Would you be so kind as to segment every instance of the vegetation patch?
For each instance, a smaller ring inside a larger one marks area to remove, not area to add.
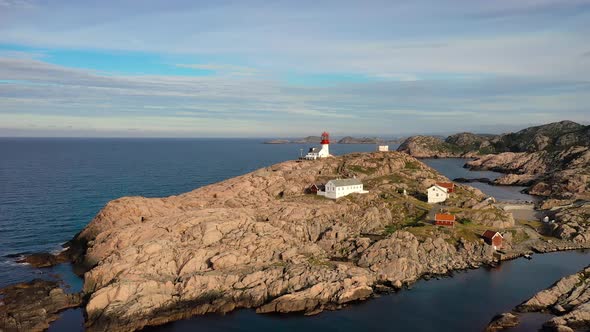
[[[357,165],[351,165],[347,167],[350,170],[357,173],[360,173],[368,175],[374,174],[376,170],[376,168],[368,167],[370,168],[365,168],[361,166]]]
[[[465,225],[471,224],[474,222],[471,219],[467,218],[461,218],[457,220],[460,224]]]
[[[405,169],[416,170],[420,168],[420,166],[417,162],[413,161],[409,161],[405,163]]]

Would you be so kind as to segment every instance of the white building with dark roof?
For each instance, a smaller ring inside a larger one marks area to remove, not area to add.
[[[326,183],[325,187],[325,191],[318,191],[317,194],[322,195],[326,197],[331,199],[335,199],[346,196],[353,193],[367,193],[369,192],[363,189],[363,183],[359,180],[354,178],[352,179],[341,179],[331,180]]]

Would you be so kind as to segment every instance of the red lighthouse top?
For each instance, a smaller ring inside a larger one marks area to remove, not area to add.
[[[327,144],[331,143],[329,141],[329,134],[327,132],[323,132],[321,136],[321,144]]]

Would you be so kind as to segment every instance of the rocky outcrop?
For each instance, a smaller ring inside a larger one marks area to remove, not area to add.
[[[109,202],[94,219],[71,243],[72,250],[84,249],[78,260],[89,268],[85,275],[84,292],[89,296],[86,304],[87,328],[91,331],[116,331],[131,330],[210,312],[226,312],[239,308],[255,308],[259,312],[295,312],[314,313],[326,309],[336,309],[348,303],[369,298],[378,290],[398,288],[427,274],[443,274],[455,269],[472,267],[492,260],[491,247],[479,241],[464,239],[459,231],[438,228],[425,219],[429,207],[420,200],[426,188],[436,181],[449,181],[414,158],[401,152],[356,154],[313,161],[291,161],[278,164],[181,195],[164,198],[125,197]],[[354,176],[362,180],[369,193],[349,196],[336,201],[304,194],[306,186],[333,178]],[[459,185],[449,205],[461,212],[486,197],[479,190]],[[505,214],[502,224],[511,225],[510,217]]]
[[[511,151],[516,152],[533,152],[556,149],[561,150],[574,146],[586,146],[590,145],[590,126],[586,126],[570,121],[562,121],[544,125],[531,127],[527,128],[515,133],[505,134],[494,139],[490,142],[495,148],[497,152]]]
[[[64,263],[69,261],[68,257],[59,254],[55,255],[48,253],[44,253],[35,253],[27,255],[22,258],[17,260],[18,263],[24,263],[29,264],[33,267],[38,268],[45,268],[54,266],[60,263]]]
[[[507,174],[492,182],[497,185],[508,185],[529,186],[528,192],[533,195],[555,198],[590,198],[590,126],[584,126],[568,120],[544,125],[527,128],[518,132],[495,136],[462,133],[450,136],[443,140],[426,136],[415,136],[407,139],[398,150],[419,158],[434,158],[467,157],[476,159],[467,163],[466,166],[474,170],[491,170]]]
[[[414,136],[407,139],[398,147],[397,151],[404,152],[416,158],[446,158],[463,157],[467,151],[453,144],[446,143],[446,142],[439,138],[430,136]]]
[[[570,241],[574,243],[586,243],[590,242],[590,203],[576,203],[569,206],[558,210],[553,217],[556,222],[545,225],[546,233],[560,239]]]
[[[590,146],[590,126],[586,126],[570,121],[562,121],[539,126],[530,127],[517,132],[499,135],[481,135],[470,133],[460,133],[450,136],[443,140],[428,136],[415,136],[409,138],[401,145],[399,150],[420,158],[471,156],[509,152],[519,153],[523,152],[530,153],[545,151],[562,151],[575,146]]]
[[[337,141],[338,144],[399,144],[405,140],[404,138],[398,139],[385,139],[377,137],[358,137],[346,136]]]
[[[544,323],[544,329],[551,331],[580,330],[586,330],[590,329],[590,266],[577,273],[563,278],[549,288],[538,293],[534,296],[517,307],[517,310],[522,312],[539,311],[549,311],[557,316]]]
[[[384,140],[379,138],[373,137],[374,138],[367,137],[357,138],[349,136],[346,136],[336,142],[339,144],[370,144],[383,143],[386,141]]]
[[[533,195],[564,199],[590,199],[590,147],[580,147],[576,146],[557,152],[551,152],[545,151],[530,153],[523,152],[519,153],[507,152],[494,155],[487,155],[467,163],[466,167],[476,170],[491,170],[506,173],[506,175],[494,181],[495,184],[504,185],[523,185],[530,186],[528,192]]]
[[[0,331],[42,331],[46,330],[51,322],[57,319],[60,312],[66,309],[80,306],[82,302],[82,298],[81,294],[67,294],[60,286],[58,282],[37,279],[30,282],[15,285],[0,289]]]
[[[494,332],[504,330],[513,327],[517,326],[519,323],[519,317],[512,313],[504,313],[494,317],[489,324],[485,330],[487,332]]]

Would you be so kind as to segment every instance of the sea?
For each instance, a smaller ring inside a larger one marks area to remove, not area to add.
[[[35,269],[15,261],[27,253],[62,250],[62,244],[70,239],[86,225],[109,200],[124,196],[160,197],[178,194],[283,161],[297,158],[309,148],[311,144],[263,144],[264,139],[188,139],[0,138],[0,287],[37,278],[62,278],[72,292],[82,289],[82,280],[74,275],[67,263],[50,269]],[[498,269],[482,269],[458,273],[452,278],[419,282],[410,289],[352,306],[344,310],[307,317],[296,315],[256,315],[252,310],[241,310],[225,316],[209,315],[153,328],[158,331],[297,331],[305,329],[335,331],[346,331],[354,328],[369,331],[432,331],[481,330],[490,317],[501,310],[507,310],[540,289],[549,286],[556,278],[575,271],[590,263],[590,255],[586,252],[565,252],[538,256],[532,261],[518,260],[502,264]],[[462,168],[465,159],[430,159],[423,161],[449,178],[463,177],[470,178],[487,177],[492,179],[501,175],[494,172],[472,172]],[[500,200],[534,200],[516,187],[496,187],[481,183],[472,183],[476,187]],[[61,319],[52,324],[50,331],[81,331],[83,319],[80,309],[65,311]],[[334,144],[330,147],[332,154],[373,151],[376,147],[371,144]],[[531,315],[531,324],[537,324],[540,320]]]

